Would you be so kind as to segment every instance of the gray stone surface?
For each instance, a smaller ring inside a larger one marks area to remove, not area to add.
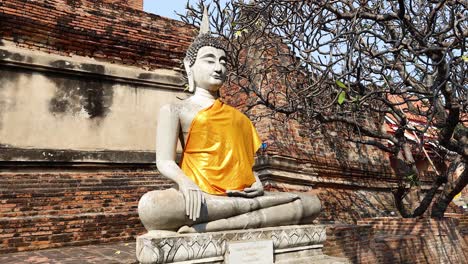
[[[275,257],[280,261],[288,261],[292,258],[301,259],[306,259],[311,257],[322,258],[321,254],[321,250],[323,243],[326,239],[325,226],[321,225],[294,225],[292,226],[286,226],[244,230],[238,230],[219,232],[198,233],[194,234],[159,235],[156,233],[148,233],[137,238],[136,252],[137,258],[141,263],[175,263],[179,262],[196,263],[223,263],[227,247],[227,242],[238,241],[272,240],[274,249]]]
[[[296,248],[292,251],[280,253],[275,254],[275,264],[335,264],[346,264],[351,263],[347,259],[343,258],[335,257],[324,255],[321,248],[316,248],[310,247],[312,248]]]
[[[183,77],[179,72],[168,70],[160,70],[148,71],[133,67],[101,62],[89,58],[77,56],[68,57],[17,47],[14,43],[4,42],[0,49],[0,160],[11,162],[84,162],[100,163],[107,162],[127,164],[132,163],[154,163],[155,139],[154,134],[156,130],[155,114],[163,104],[180,101],[177,97],[183,96],[184,84]]]
[[[228,264],[243,264],[247,263],[256,264],[273,264],[273,240],[253,240],[251,241],[239,241],[227,242],[227,251],[225,255],[225,262]]]

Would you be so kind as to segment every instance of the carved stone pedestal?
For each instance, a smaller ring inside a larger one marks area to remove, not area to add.
[[[347,263],[344,259],[334,258],[323,255],[321,249],[326,238],[325,226],[321,225],[296,225],[292,226],[288,226],[243,230],[237,230],[218,232],[187,234],[150,233],[137,237],[136,251],[137,259],[142,263],[226,263],[228,258],[227,248],[230,243],[246,242],[246,246],[253,245],[255,245],[255,241],[272,241],[273,249],[269,254],[274,254],[273,258],[275,263]],[[252,255],[256,252],[248,252]],[[261,257],[259,263],[266,263],[261,261]]]

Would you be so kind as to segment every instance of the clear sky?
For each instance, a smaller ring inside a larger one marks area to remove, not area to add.
[[[185,13],[185,6],[188,0],[144,0],[144,11],[162,16],[180,20],[174,11],[176,11],[179,13]],[[198,1],[194,0],[190,0],[190,3],[194,4]]]
[[[185,14],[185,7],[188,0],[143,0],[144,11],[162,16],[167,17],[174,19],[180,20],[178,16],[175,13],[176,10],[178,13]],[[199,1],[195,0],[189,0],[190,4],[194,5]],[[222,0],[220,4],[224,4],[229,0]],[[206,0],[205,3],[210,5],[211,1],[210,0]]]

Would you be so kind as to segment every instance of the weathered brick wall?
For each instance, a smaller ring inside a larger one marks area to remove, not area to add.
[[[324,245],[323,252],[328,255],[333,256],[346,258],[353,263],[370,264],[376,263],[376,253],[372,250],[370,246],[374,236],[374,231],[370,225],[357,226],[355,225],[333,225],[327,228],[327,239]]]
[[[342,189],[335,187],[319,187],[316,191],[322,205],[322,211],[318,219],[323,222],[331,222],[339,223],[354,224],[363,219],[372,217],[399,216],[399,211],[395,208],[393,196],[391,192],[387,190],[350,189],[350,188]]]
[[[126,6],[135,9],[139,10],[143,10],[143,0],[102,0],[107,3],[111,3]]]
[[[66,246],[118,241],[133,241],[137,235],[143,234],[144,230],[137,213],[137,206],[139,198],[148,191],[171,187],[172,183],[158,175],[154,170],[131,170],[124,170],[85,172],[76,171],[72,172],[0,173],[0,254],[10,252]]]
[[[371,224],[376,233],[376,244],[391,252],[383,252],[379,255],[379,259],[387,261],[387,263],[404,263],[416,259],[420,261],[415,263],[468,263],[468,247],[458,231],[457,227],[458,221],[454,219],[435,220],[433,219],[402,219],[383,218],[379,219],[369,219],[358,222],[358,224]],[[404,251],[399,248],[405,247]],[[389,237],[381,237],[379,240],[379,236],[385,236]]]
[[[137,66],[146,69],[179,69],[186,50],[191,41],[193,34],[193,28],[181,22],[140,11],[120,5],[108,4],[101,1],[93,1],[37,0],[33,1],[23,0],[8,0],[0,2],[0,46],[2,39],[15,42],[18,46],[67,56],[74,55],[88,56],[99,60]]]
[[[468,214],[463,214],[459,219],[460,223],[459,224],[459,228],[460,232],[464,238],[465,241],[468,245]]]
[[[357,225],[343,225],[331,226],[327,231],[327,240],[324,247],[324,252],[329,255],[335,256],[346,257],[354,263],[456,263],[467,263],[468,259],[468,247],[457,229],[458,222],[453,219],[436,220],[428,219],[375,218],[359,221]]]
[[[307,190],[301,186],[268,181],[265,184],[265,190],[274,192],[278,191],[287,192],[306,192],[313,195],[317,195],[321,202],[321,212],[316,221],[327,224],[331,223],[338,224],[355,224],[361,220],[374,217],[396,217],[401,216],[395,206],[393,194],[391,190],[382,188],[373,190],[365,187],[360,187],[340,186],[339,182],[333,182],[329,184],[325,182],[316,183]],[[362,186],[365,186],[365,181]]]

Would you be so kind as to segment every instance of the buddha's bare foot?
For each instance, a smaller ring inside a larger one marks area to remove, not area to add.
[[[152,230],[148,231],[147,235],[153,237],[161,237],[172,236],[177,234],[178,233],[174,231],[162,230]]]
[[[178,233],[196,233],[197,231],[192,227],[186,225],[184,226],[183,226],[180,228],[179,229],[177,232]]]
[[[225,230],[238,229],[244,229],[239,227],[232,224],[232,218],[227,218],[229,219],[221,219],[205,223],[194,224],[193,226],[187,226],[187,225],[180,228],[179,227],[178,233],[194,233],[209,232],[213,232]]]

